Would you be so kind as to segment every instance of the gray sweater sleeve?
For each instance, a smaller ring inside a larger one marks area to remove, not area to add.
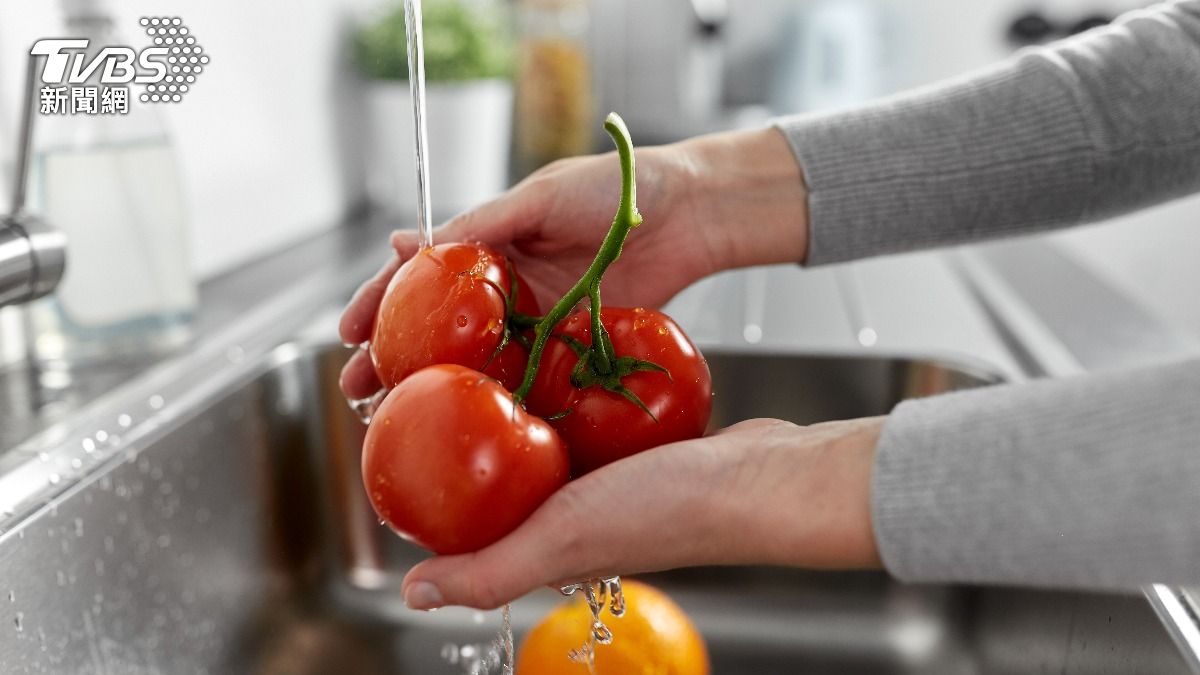
[[[780,123],[802,165],[810,192],[810,265],[916,248],[1007,235],[1094,220],[1200,190],[1200,0],[1189,0],[1129,14],[1113,26],[1046,48],[1027,50],[993,69],[855,110],[786,119]],[[873,475],[873,523],[884,563],[895,576],[912,581],[952,581],[1127,588],[1151,582],[1200,584],[1200,359],[1135,372],[1113,373],[965,392],[900,404],[886,422]]]
[[[884,426],[873,477],[873,516],[877,542],[888,570],[903,580],[1010,583],[1086,587],[1132,588],[1149,582],[1200,583],[1200,406],[1200,363],[1199,359],[1132,372],[1103,374],[970,391],[901,403]]]
[[[1027,232],[1097,220],[1200,191],[1200,0],[1185,0],[1127,14],[1111,26],[1042,48],[1028,49],[992,68],[856,109],[787,118],[778,121],[802,166],[809,192],[810,234],[808,264],[822,264],[881,254]]]

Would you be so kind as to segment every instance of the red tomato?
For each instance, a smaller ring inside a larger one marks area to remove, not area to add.
[[[569,480],[569,459],[565,446],[552,427],[513,404],[512,395],[494,380],[479,372],[457,365],[436,365],[409,376],[388,394],[375,414],[365,436],[362,464],[363,479],[370,501],[380,517],[400,535],[441,555],[471,552],[487,546],[516,528],[549,496]]]
[[[509,342],[502,351],[481,371],[498,380],[510,391],[515,391],[523,382],[529,354],[528,350],[520,341],[519,331],[515,331],[510,335]],[[517,283],[516,312],[527,316],[536,317],[541,313],[537,301],[523,277],[515,269],[515,264],[513,270]],[[528,337],[532,336],[531,331]]]
[[[551,421],[569,447],[576,476],[619,459],[662,444],[697,438],[703,434],[709,420],[712,404],[711,377],[705,359],[673,320],[655,309],[602,308],[601,320],[609,332],[615,355],[653,362],[670,372],[637,371],[622,379],[622,384],[646,406],[652,416],[622,395],[597,386],[580,389],[571,384],[572,373],[580,359],[574,350],[560,337],[551,337],[544,350],[537,377],[526,401],[529,411],[545,418],[567,413]],[[577,309],[557,326],[553,335],[570,337],[585,345],[591,346],[590,312]]]
[[[369,350],[377,373],[386,388],[394,387],[411,374],[424,367],[441,363],[453,363],[484,371],[512,387],[519,386],[524,365],[522,348],[513,341],[503,358],[494,355],[502,340],[506,324],[506,299],[514,283],[506,259],[482,244],[449,243],[422,250],[399,269],[389,284],[378,310]],[[527,288],[518,293],[518,307],[528,314],[538,314],[536,302]]]

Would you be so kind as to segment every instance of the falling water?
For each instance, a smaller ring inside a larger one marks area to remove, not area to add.
[[[441,652],[442,659],[452,665],[459,666],[459,671],[465,675],[513,675],[515,666],[514,657],[514,643],[511,622],[511,605],[505,604],[502,610],[502,625],[500,634],[488,645],[473,644],[459,645],[452,643],[444,645]]]
[[[430,197],[428,158],[428,143],[426,121],[424,55],[421,0],[405,0],[406,31],[410,90],[412,98],[414,122],[418,197],[418,226],[420,246],[422,249],[432,246],[432,221]]]
[[[421,0],[405,0],[405,13],[409,79],[412,102],[415,137],[415,154],[418,196],[418,217],[419,247],[423,249],[432,247],[432,213],[430,193],[428,139],[426,117],[423,24]],[[467,672],[485,674],[498,664],[503,675],[511,675],[513,671],[513,640],[509,604],[503,607],[503,623],[501,633],[490,649],[479,649],[472,646],[458,647],[449,644],[442,654],[449,662],[467,665]],[[382,397],[378,395],[351,404],[364,422],[369,422]]]
[[[582,590],[591,614],[591,628],[586,642],[578,648],[571,651],[568,656],[571,661],[585,665],[590,673],[595,673],[595,658],[597,645],[609,645],[613,638],[612,631],[602,622],[601,615],[607,602],[612,617],[621,618],[625,613],[625,601],[619,577],[614,576],[600,579],[592,579],[582,583],[565,586],[560,589],[561,594],[569,596]]]

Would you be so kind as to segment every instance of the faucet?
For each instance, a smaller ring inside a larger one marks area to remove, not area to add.
[[[30,55],[26,83],[26,97],[19,134],[13,196],[10,215],[0,218],[0,306],[25,303],[50,293],[56,288],[63,275],[66,259],[66,234],[24,211],[34,118],[34,108],[37,104],[36,75],[36,59]]]

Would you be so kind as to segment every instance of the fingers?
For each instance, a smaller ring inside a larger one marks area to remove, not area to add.
[[[339,333],[343,342],[350,345],[360,344],[370,338],[374,323],[374,318],[388,284],[406,258],[397,256],[390,259],[374,276],[359,287],[343,312],[339,325]]]
[[[380,390],[383,386],[377,375],[372,362],[367,352],[359,349],[349,360],[343,368],[340,377],[340,387],[345,396],[351,400],[356,400],[368,398]]]

